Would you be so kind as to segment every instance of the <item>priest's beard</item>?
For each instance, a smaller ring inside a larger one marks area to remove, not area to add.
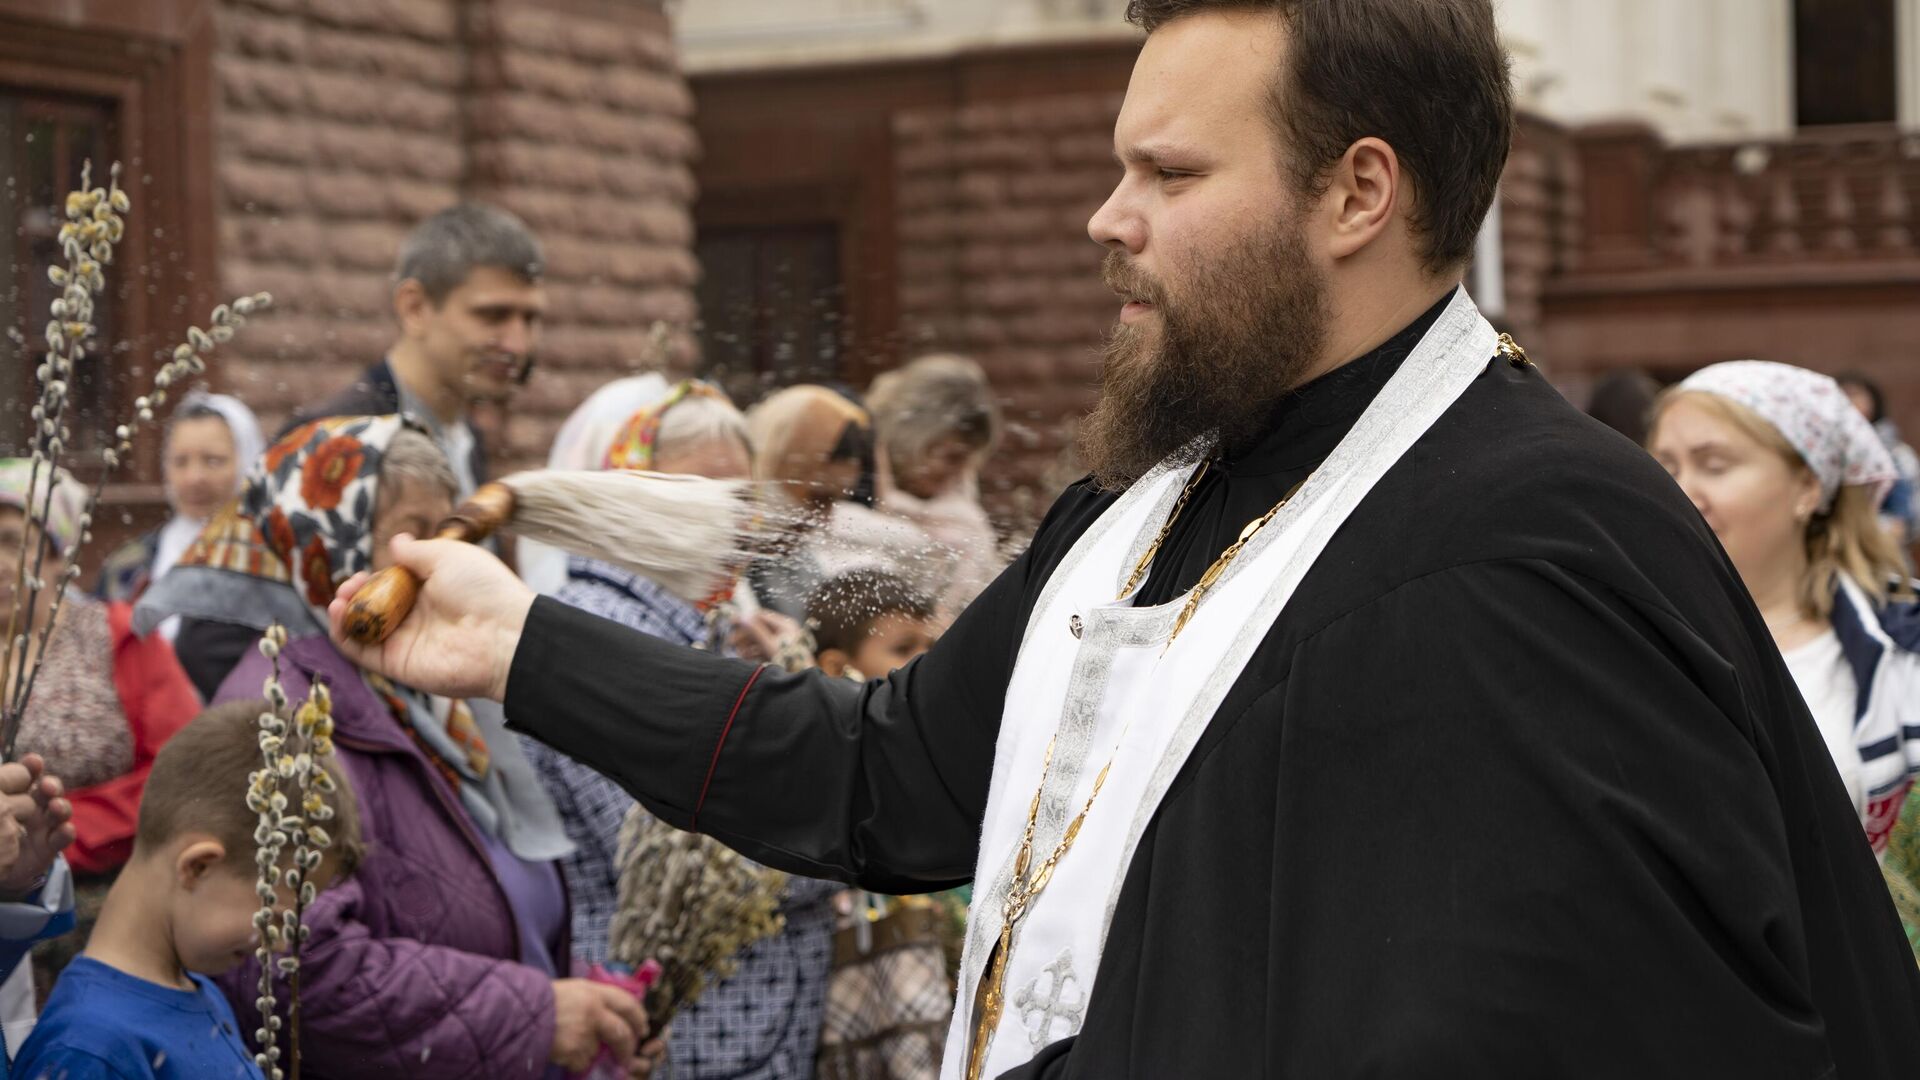
[[[1327,333],[1326,282],[1310,260],[1298,222],[1284,218],[1253,234],[1175,288],[1146,276],[1117,251],[1108,252],[1102,274],[1114,291],[1152,303],[1155,315],[1139,322],[1117,326],[1105,345],[1100,400],[1081,426],[1081,452],[1098,485],[1111,491],[1126,488],[1163,460],[1189,465],[1217,447],[1235,448],[1263,431],[1279,398],[1295,386],[1318,359]]]

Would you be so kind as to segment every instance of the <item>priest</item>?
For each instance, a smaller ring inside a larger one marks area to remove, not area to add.
[[[1122,306],[1082,445],[1094,475],[1061,496],[1027,550],[919,661],[863,686],[684,651],[529,593],[483,551],[447,542],[396,541],[395,556],[427,580],[419,607],[383,647],[346,647],[358,662],[422,689],[502,699],[514,725],[612,776],[658,815],[783,869],[897,893],[974,883],[974,900],[943,1078],[1701,1077],[1882,1078],[1920,1076],[1920,975],[1825,747],[1740,580],[1688,502],[1646,454],[1574,411],[1459,286],[1508,152],[1513,104],[1489,0],[1134,0],[1128,14],[1148,32],[1114,134],[1120,182],[1089,225]]]

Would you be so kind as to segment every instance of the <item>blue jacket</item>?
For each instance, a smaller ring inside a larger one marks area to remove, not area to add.
[[[44,884],[21,902],[0,904],[0,983],[11,976],[35,942],[55,938],[72,930],[74,926],[74,894],[69,870],[64,858],[57,857]],[[0,1080],[5,1080],[10,1074],[10,1052],[0,1052]],[[5,1038],[4,1025],[5,1017],[0,1017],[0,1040]]]
[[[1894,825],[1913,777],[1920,772],[1920,603],[1897,602],[1878,605],[1854,582],[1842,575],[1830,620],[1856,684],[1855,739],[1862,761],[1861,783],[1865,795],[1864,826],[1877,851]]]

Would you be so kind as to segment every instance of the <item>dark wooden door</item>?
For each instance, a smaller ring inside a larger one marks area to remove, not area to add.
[[[844,305],[839,230],[833,223],[702,228],[696,247],[704,275],[698,292],[702,316],[703,375],[719,383],[744,407],[773,389],[804,382],[834,382],[843,379]]]
[[[1794,49],[1796,120],[1800,126],[1895,122],[1897,113],[1896,0],[1794,0]]]
[[[38,395],[34,370],[46,356],[45,332],[51,301],[59,294],[47,275],[48,267],[65,263],[58,239],[66,193],[79,187],[84,163],[93,161],[95,186],[104,186],[118,140],[116,102],[0,85],[0,212],[14,224],[4,271],[0,276],[0,324],[9,339],[0,346],[0,384],[6,398],[0,404],[0,455],[23,453],[30,430],[30,410]],[[116,371],[127,365],[110,351],[121,338],[112,288],[97,300],[95,348],[84,358],[74,378],[71,428],[76,449],[95,448],[114,421]]]

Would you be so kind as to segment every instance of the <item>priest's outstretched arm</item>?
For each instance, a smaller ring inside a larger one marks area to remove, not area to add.
[[[728,659],[674,645],[526,591],[504,568],[451,541],[403,541],[396,547],[430,583],[414,613],[385,645],[368,651],[342,641],[343,650],[376,670],[401,671],[429,687],[504,701],[511,725],[602,771],[669,824],[708,834],[766,865],[809,876],[850,881],[882,892],[931,892],[971,878],[1004,697],[1024,617],[1025,556],[1017,561],[967,609],[931,652],[885,678],[862,684]],[[486,596],[489,609],[451,621],[430,610],[436,595]],[[335,601],[335,639],[340,640],[341,601]]]

